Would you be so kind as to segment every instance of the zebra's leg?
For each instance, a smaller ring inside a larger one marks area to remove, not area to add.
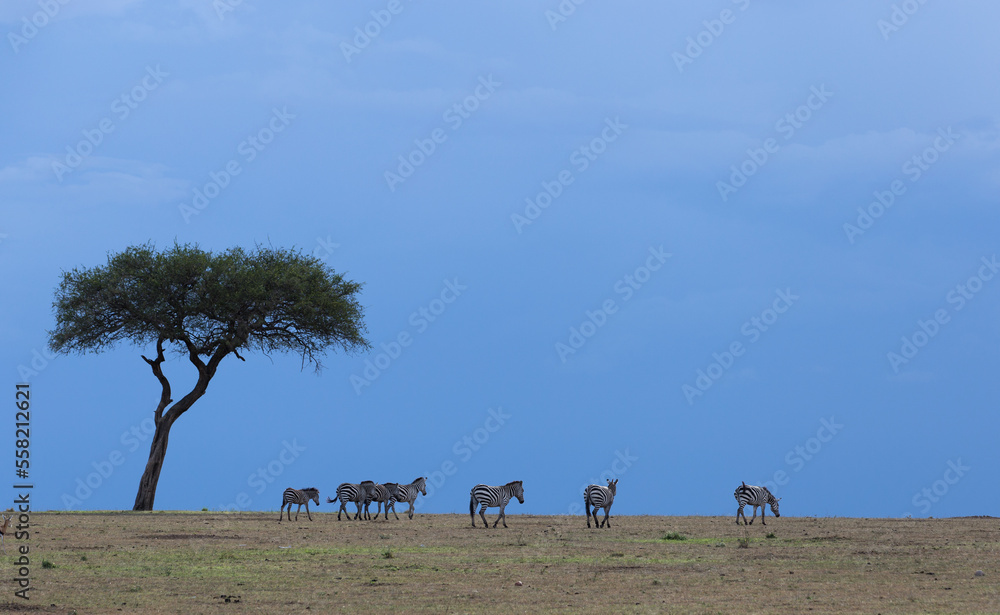
[[[412,520],[414,512],[414,509],[415,499],[408,502],[409,506],[408,514],[408,518]]]
[[[610,512],[610,505],[604,508],[605,512],[605,517],[603,521],[602,522],[602,527],[605,527],[605,523],[607,528],[610,528],[609,516]]]
[[[305,505],[308,519],[311,521],[311,516],[309,512],[308,500]]]
[[[585,494],[584,498],[585,506],[585,512],[587,519],[587,527],[589,528],[591,527],[590,520],[590,503]]]
[[[505,520],[505,505],[501,504],[500,508],[500,512],[497,521],[493,524],[495,529],[498,522],[503,521],[503,525],[506,529],[507,527]]]
[[[766,515],[766,506],[762,503],[761,508],[762,525],[766,525],[765,519]]]
[[[757,506],[755,503],[753,506],[753,515],[749,524],[753,523],[756,517],[757,513]]]
[[[284,512],[284,502],[279,510],[279,520],[278,518],[279,524],[282,520],[282,519]]]
[[[397,521],[398,520],[399,520],[398,514],[396,513],[395,508],[395,502],[393,502],[392,505],[392,510]],[[386,514],[386,520],[387,518],[387,512]],[[388,508],[387,506],[387,510],[388,512]]]
[[[738,526],[740,518],[742,516],[744,520],[744,524],[746,524],[745,514],[743,513],[744,505],[740,504],[738,508],[737,514],[736,517],[736,523]]]
[[[481,517],[484,522],[484,527],[489,529],[489,525],[487,520],[485,516],[485,511],[487,508],[486,502],[485,504],[484,502],[480,509],[480,515]]]

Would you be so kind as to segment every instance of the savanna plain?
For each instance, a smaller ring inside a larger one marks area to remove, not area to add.
[[[63,613],[330,613],[334,612],[523,613],[998,613],[1000,604],[1000,518],[890,519],[768,517],[768,525],[736,526],[733,517],[611,516],[612,528],[588,529],[583,517],[517,515],[515,506],[507,515],[508,528],[472,529],[469,515],[417,514],[412,520],[338,521],[334,513],[312,511],[312,522],[303,510],[296,521],[278,523],[276,513],[160,512],[33,513],[30,542],[6,540],[6,595],[0,598],[0,610]],[[14,597],[17,548],[30,544],[31,601]]]

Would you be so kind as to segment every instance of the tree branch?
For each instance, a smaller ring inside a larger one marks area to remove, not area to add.
[[[163,373],[161,365],[165,359],[163,347],[164,338],[160,337],[157,341],[157,355],[155,360],[149,359],[141,354],[142,359],[150,365],[154,375],[160,383],[162,388],[160,400],[154,414],[155,425],[159,425],[161,421],[164,409],[173,401],[170,396],[171,392],[170,383]]]

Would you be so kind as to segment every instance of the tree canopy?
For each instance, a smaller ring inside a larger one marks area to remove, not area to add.
[[[320,357],[329,346],[351,351],[370,347],[364,336],[363,309],[356,297],[362,285],[344,279],[317,259],[294,251],[260,248],[251,253],[234,247],[219,255],[204,251],[195,246],[175,244],[172,248],[159,253],[150,245],[129,247],[121,253],[110,255],[106,266],[65,272],[55,295],[56,327],[50,334],[50,346],[56,352],[99,352],[124,341],[141,347],[153,343],[170,343],[191,357],[233,353],[238,355],[241,349],[260,352],[293,351],[301,353],[303,360],[322,368]]]
[[[197,245],[176,245],[159,253],[151,244],[130,247],[119,253],[109,255],[107,265],[64,272],[54,300],[56,328],[48,333],[50,346],[56,352],[99,353],[123,342],[142,347],[155,344],[156,358],[141,357],[148,363],[161,386],[160,402],[155,411],[156,430],[134,509],[151,510],[171,424],[204,393],[221,360],[231,353],[242,360],[241,351],[296,352],[319,371],[322,367],[321,358],[330,347],[350,352],[371,347],[364,335],[363,309],[357,298],[361,285],[343,278],[318,259],[297,251],[258,247],[251,252],[236,247],[219,254],[203,251]],[[172,399],[170,385],[161,368],[166,348],[185,354],[198,371],[198,379],[192,390],[177,402]]]

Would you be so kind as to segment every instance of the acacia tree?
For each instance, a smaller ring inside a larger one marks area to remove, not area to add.
[[[301,354],[303,368],[308,363],[321,370],[321,358],[330,347],[350,352],[371,347],[364,335],[363,309],[356,297],[362,285],[342,278],[318,259],[297,251],[257,247],[252,253],[236,247],[215,255],[192,245],[176,245],[158,253],[151,244],[130,247],[120,253],[109,255],[107,266],[64,271],[53,302],[57,327],[49,333],[49,345],[54,352],[99,353],[125,341],[140,347],[156,346],[154,359],[141,355],[162,387],[154,415],[155,428],[148,461],[141,478],[133,510],[151,511],[172,425],[205,393],[221,361],[231,354],[244,362],[241,352],[258,351],[264,354],[293,351]],[[197,371],[197,380],[192,389],[175,402],[161,364],[170,350],[185,355]]]

